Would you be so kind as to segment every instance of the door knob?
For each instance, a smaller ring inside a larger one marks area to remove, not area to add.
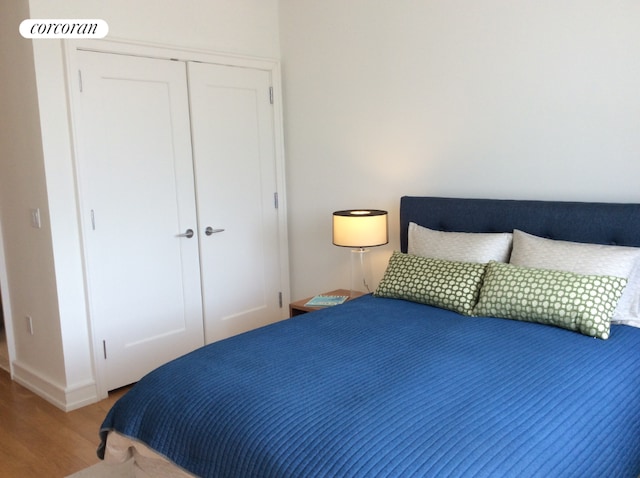
[[[221,228],[215,229],[209,226],[207,228],[206,226],[205,233],[208,237],[209,236],[216,233],[220,233],[225,231],[225,229]]]
[[[181,237],[192,238],[194,235],[194,231],[191,229],[187,229],[185,233],[179,234],[178,233],[177,237]]]

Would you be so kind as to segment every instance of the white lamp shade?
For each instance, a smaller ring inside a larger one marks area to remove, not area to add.
[[[333,244],[338,246],[359,248],[379,246],[388,243],[387,211],[367,209],[349,210],[337,211],[333,213]]]

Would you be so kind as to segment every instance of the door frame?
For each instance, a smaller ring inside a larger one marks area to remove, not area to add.
[[[282,319],[288,318],[288,310],[286,306],[290,301],[287,211],[282,92],[281,70],[279,61],[274,59],[245,56],[212,51],[185,48],[113,39],[105,40],[93,39],[89,40],[63,40],[63,48],[67,80],[67,94],[70,106],[70,121],[73,162],[75,170],[75,189],[77,212],[80,223],[84,282],[84,293],[87,306],[86,310],[87,324],[90,335],[94,374],[98,399],[106,398],[108,394],[105,377],[106,372],[104,362],[101,358],[102,351],[100,337],[97,337],[90,312],[90,303],[86,251],[84,247],[84,235],[86,220],[81,212],[83,200],[79,183],[78,166],[78,136],[77,129],[80,80],[78,73],[77,51],[89,51],[170,60],[200,62],[229,66],[262,70],[270,73],[273,91],[273,115],[276,171],[278,199],[278,225],[281,285],[282,289]]]

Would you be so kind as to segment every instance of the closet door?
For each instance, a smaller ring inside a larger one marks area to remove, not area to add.
[[[218,340],[282,319],[283,314],[279,298],[281,290],[276,174],[273,109],[270,100],[271,73],[261,70],[200,63],[188,63],[189,85],[201,250],[201,261],[205,322],[205,339],[207,343]]]
[[[90,52],[78,52],[81,79],[76,108],[79,153],[78,162],[90,308],[96,346],[100,351],[99,371],[104,389],[110,390],[136,381],[151,369],[204,344],[197,225],[190,133],[186,65],[181,62]]]

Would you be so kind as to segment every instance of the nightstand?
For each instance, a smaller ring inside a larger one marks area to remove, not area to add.
[[[315,296],[312,296],[290,303],[289,307],[290,317],[294,317],[308,312],[312,312],[326,307],[309,307],[304,305]],[[322,293],[321,295],[334,295],[351,296],[347,301],[360,296],[364,295],[364,293],[355,291],[351,292],[345,289],[339,289],[331,291]]]

